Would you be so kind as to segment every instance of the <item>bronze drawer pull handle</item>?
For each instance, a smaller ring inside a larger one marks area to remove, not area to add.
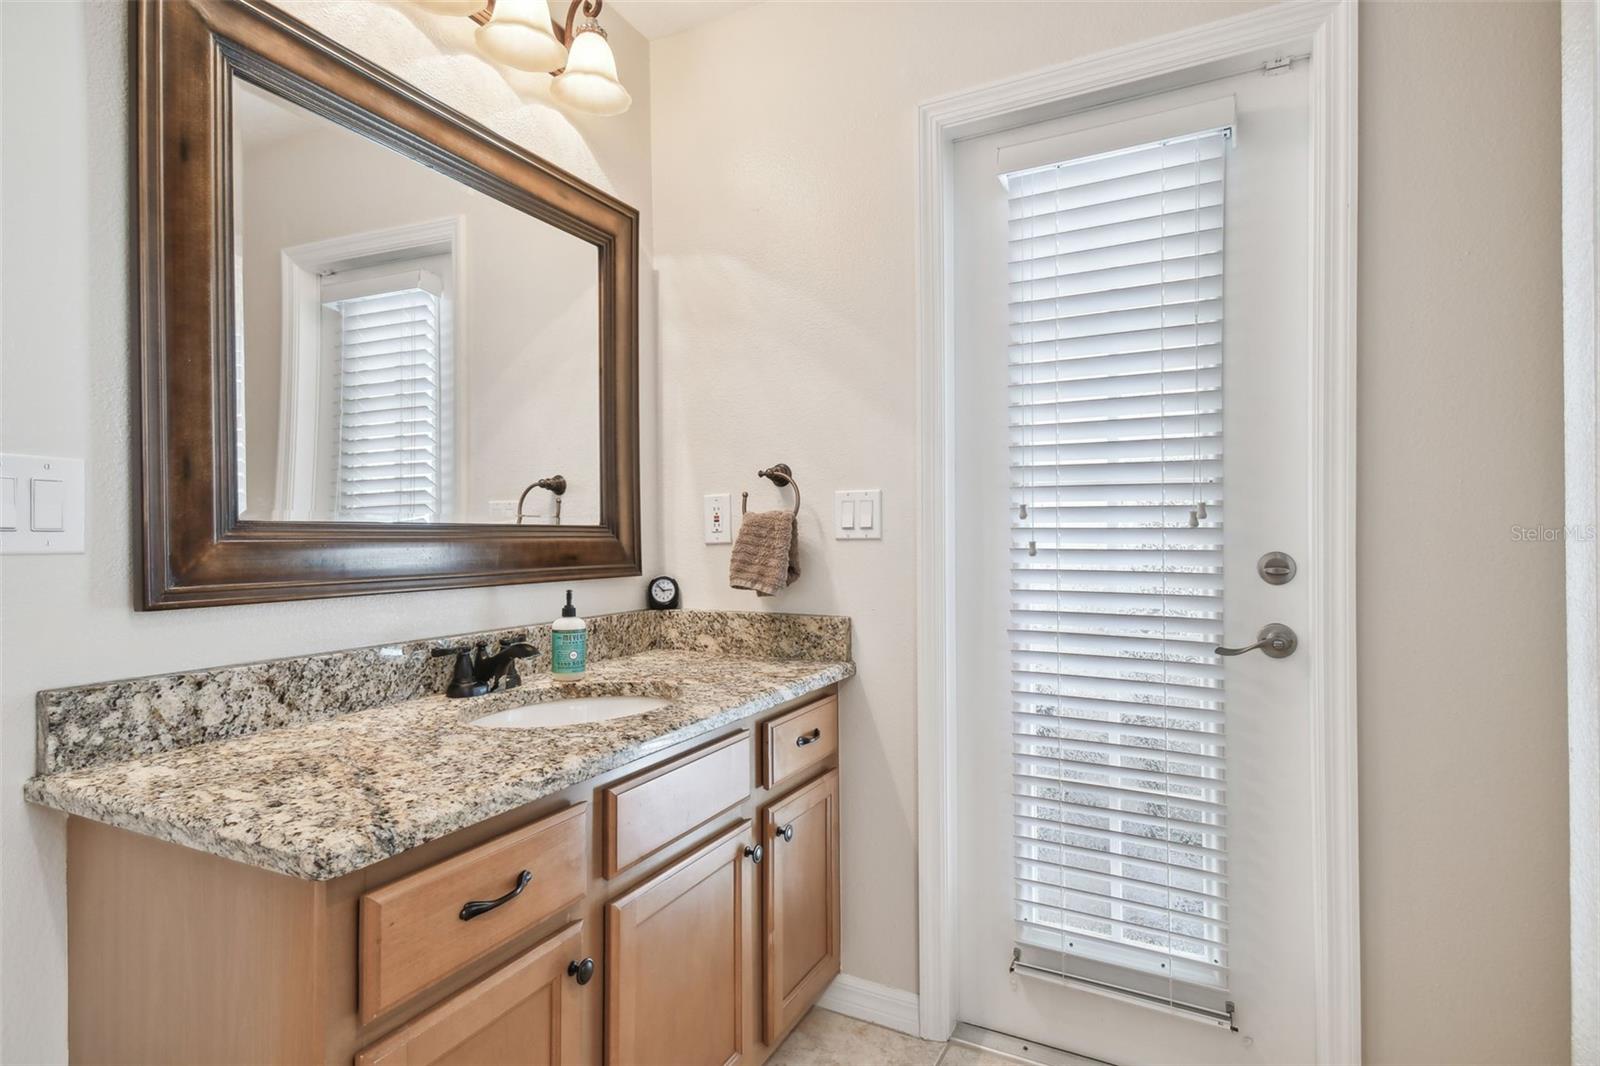
[[[786,842],[791,842],[794,837],[794,828],[792,823],[786,824],[777,831],[777,835],[781,837]]]
[[[532,872],[525,869],[520,872],[515,887],[504,895],[496,899],[484,901],[472,901],[465,904],[459,913],[459,918],[464,921],[470,920],[480,915],[493,910],[518,897],[532,880]]]
[[[764,855],[764,848],[759,844],[747,845],[743,848],[743,855],[751,859],[754,864],[758,865],[763,861]]]
[[[822,734],[820,728],[814,728],[810,733],[801,736],[796,739],[796,747],[804,747],[819,740]]]

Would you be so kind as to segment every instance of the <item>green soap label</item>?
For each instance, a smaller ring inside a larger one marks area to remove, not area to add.
[[[552,671],[556,674],[584,673],[586,666],[586,630],[571,630],[569,631],[555,631],[552,635]]]

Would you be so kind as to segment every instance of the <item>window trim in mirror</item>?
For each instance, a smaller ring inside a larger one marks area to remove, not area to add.
[[[638,210],[538,158],[344,49],[262,0],[140,0],[133,24],[135,65],[135,170],[138,234],[143,609],[165,609],[641,574],[638,325]],[[242,521],[236,496],[232,328],[231,85],[235,74],[597,246],[599,265],[601,523],[591,526],[410,525],[398,528],[371,523]]]

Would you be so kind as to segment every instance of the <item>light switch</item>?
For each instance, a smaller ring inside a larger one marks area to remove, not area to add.
[[[835,492],[835,539],[881,539],[881,490],[843,490]]]
[[[34,478],[30,480],[31,498],[30,528],[36,532],[61,532],[64,528],[65,517],[64,512],[65,498],[64,483],[58,479],[44,478]]]
[[[9,476],[0,477],[0,530],[7,531],[16,531],[18,520],[18,514],[16,493],[17,489],[17,478]]]
[[[85,484],[83,459],[12,454],[0,455],[0,529],[0,554],[75,554],[84,552],[85,518]]]

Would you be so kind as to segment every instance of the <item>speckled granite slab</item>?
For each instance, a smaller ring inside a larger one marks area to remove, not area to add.
[[[315,655],[39,692],[36,773],[49,775],[327,719],[366,709],[399,703],[443,690],[453,660],[429,655],[436,646],[529,639],[540,649],[539,657],[520,667],[527,676],[548,671],[549,623],[376,646]],[[594,662],[660,647],[779,659],[845,660],[850,658],[850,622],[842,617],[735,612],[637,611],[591,617],[590,658]]]
[[[244,735],[159,749],[132,757],[35,777],[24,788],[30,801],[293,876],[321,880],[338,877],[650,754],[851,677],[848,619],[767,615],[704,617],[687,612],[637,616],[649,646],[625,652],[622,636],[577,685],[559,685],[531,669],[522,688],[464,701],[431,694],[382,706],[320,714],[309,700],[290,713],[316,716],[289,723],[251,728]],[[670,701],[660,710],[606,722],[532,730],[484,729],[469,722],[497,710],[572,695],[651,694]],[[738,634],[740,616],[754,619],[753,628],[772,626],[776,645]],[[251,723],[266,721],[273,703],[245,684],[260,705],[248,712]],[[220,683],[207,694],[227,712],[230,688]],[[300,679],[313,676],[303,671],[271,672],[270,677]],[[173,679],[155,678],[115,684],[147,687]],[[198,700],[176,698],[180,707],[199,710]],[[59,692],[84,693],[115,687],[96,686]],[[809,649],[812,655],[771,654]],[[810,635],[796,635],[780,618]],[[207,678],[226,671],[181,676]],[[143,691],[192,691],[170,687]]]

